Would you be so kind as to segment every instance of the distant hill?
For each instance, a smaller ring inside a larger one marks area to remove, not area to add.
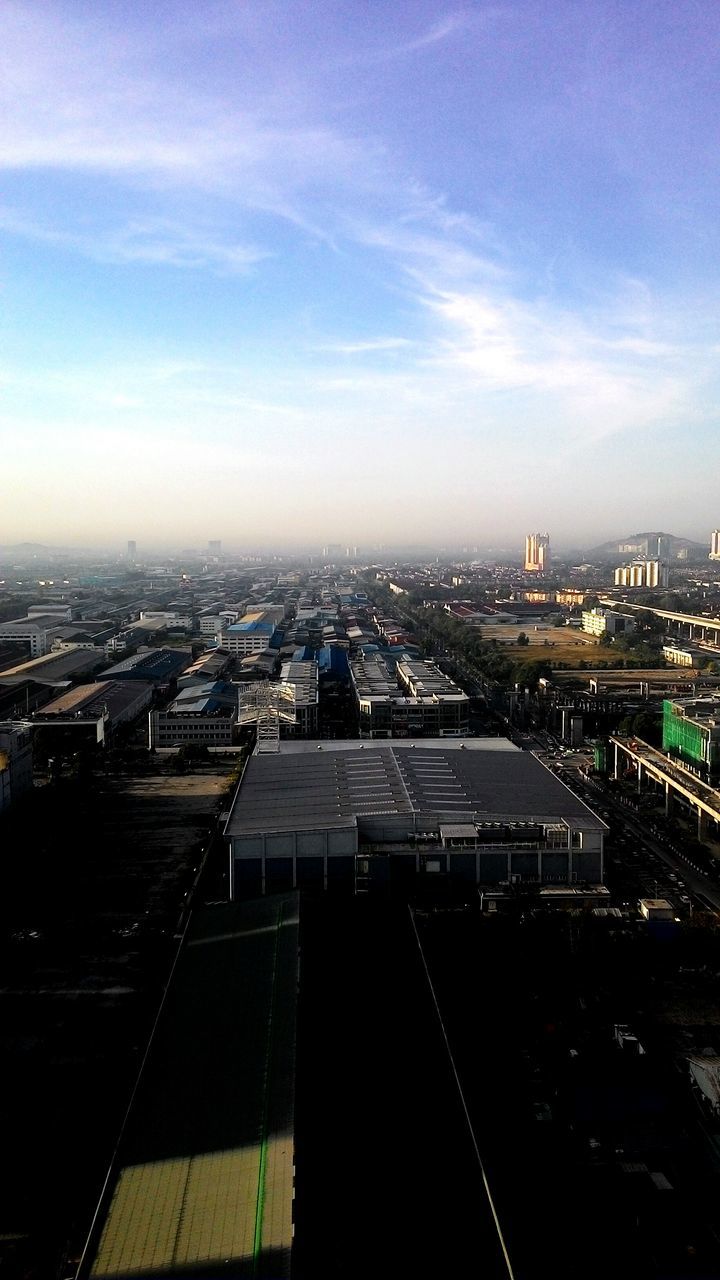
[[[699,543],[662,532],[653,531],[632,534],[614,541],[609,541],[586,552],[586,558],[590,560],[617,558],[632,558],[636,556],[674,560],[690,560],[706,558],[709,550],[709,544]]]

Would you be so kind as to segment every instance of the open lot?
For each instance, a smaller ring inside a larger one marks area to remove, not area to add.
[[[598,639],[581,631],[566,627],[540,627],[537,631],[532,621],[519,624],[494,624],[484,625],[477,630],[483,640],[494,640],[503,645],[516,645],[518,636],[524,633],[529,641],[529,647],[564,649],[572,651],[598,648]]]

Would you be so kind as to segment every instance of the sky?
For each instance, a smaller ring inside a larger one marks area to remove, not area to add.
[[[157,0],[150,6],[130,0],[3,0],[0,48],[0,544],[27,540],[69,545],[190,545],[221,537],[226,547],[521,542],[526,530],[549,529],[554,545],[581,546],[651,528],[705,541],[720,523],[718,138],[720,9],[714,0],[547,0],[447,5],[427,0]]]

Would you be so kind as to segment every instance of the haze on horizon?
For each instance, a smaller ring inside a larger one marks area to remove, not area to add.
[[[2,509],[0,542],[198,544],[216,536],[228,545],[391,544],[516,545],[526,530],[549,528],[555,545],[586,546],[641,530],[664,530],[705,543],[720,522],[717,311],[718,273],[717,68],[720,12],[712,3],[635,5],[626,0],[447,4],[400,0],[389,6],[211,0],[199,10],[183,0],[27,3],[11,0],[3,8],[2,257]]]

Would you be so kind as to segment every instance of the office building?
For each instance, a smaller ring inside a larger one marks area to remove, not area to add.
[[[709,555],[709,559],[716,561],[720,561],[720,529],[716,529],[712,531],[711,542],[711,546]]]
[[[135,540],[128,540],[127,545],[127,559],[130,563],[134,563],[136,559],[137,549],[137,544]]]
[[[221,540],[210,540],[208,543],[208,550],[210,555],[214,557],[220,557],[222,550],[222,544]]]
[[[225,830],[229,846],[231,895],[236,899],[304,887],[351,892],[375,889],[413,893],[420,884],[456,887],[508,883],[532,885],[602,883],[605,824],[534,756],[501,739],[427,740],[401,742],[325,741],[318,743],[280,742],[276,753],[252,755],[237,791]]]
[[[549,533],[531,533],[526,536],[525,545],[525,561],[524,566],[525,572],[542,573],[548,572],[551,558]]]

